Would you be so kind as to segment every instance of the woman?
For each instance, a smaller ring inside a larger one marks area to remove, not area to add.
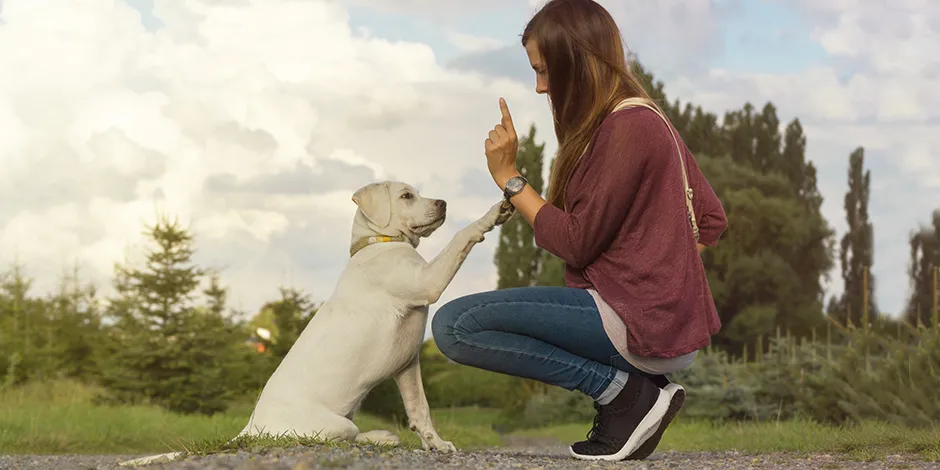
[[[714,246],[727,226],[722,206],[676,131],[666,122],[627,65],[618,27],[606,10],[592,0],[551,0],[528,22],[521,40],[536,75],[536,92],[549,96],[559,148],[551,174],[547,201],[525,183],[516,168],[517,138],[506,102],[500,98],[502,120],[485,139],[486,163],[496,184],[533,229],[537,245],[566,261],[566,287],[528,287],[473,294],[442,305],[432,321],[432,332],[440,350],[455,362],[581,391],[594,399],[597,415],[586,440],[571,445],[572,456],[589,460],[644,459],[653,452],[665,428],[683,405],[684,389],[663,376],[689,366],[697,353],[719,329],[720,324],[699,254],[707,246]],[[685,180],[695,196],[687,199]]]

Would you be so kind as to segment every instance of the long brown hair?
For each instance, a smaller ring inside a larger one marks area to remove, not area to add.
[[[607,10],[593,0],[549,0],[528,22],[522,36],[522,46],[534,40],[548,70],[548,91],[558,143],[558,152],[550,174],[547,202],[565,210],[565,191],[569,180],[582,155],[603,120],[621,100],[628,98],[644,98],[656,106],[628,66],[619,28]]]

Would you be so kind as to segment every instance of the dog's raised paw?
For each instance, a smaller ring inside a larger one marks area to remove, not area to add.
[[[514,205],[508,201],[505,200],[500,203],[499,212],[496,220],[495,225],[501,225],[506,222],[515,214],[516,210]]]
[[[501,202],[494,204],[480,220],[485,226],[487,231],[491,230],[496,226],[506,221],[514,212],[514,207],[507,201],[503,200]],[[512,213],[506,213],[512,211]]]

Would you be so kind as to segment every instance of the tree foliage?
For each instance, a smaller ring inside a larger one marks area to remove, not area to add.
[[[535,245],[532,227],[521,216],[514,216],[499,227],[499,243],[495,252],[494,261],[497,267],[498,280],[497,289],[529,286],[537,284],[542,262],[542,250]],[[535,126],[531,125],[528,134],[520,137],[517,158],[517,169],[527,180],[532,189],[542,194],[544,184],[543,177],[543,155],[544,145],[535,143]]]
[[[910,248],[910,257],[908,271],[911,287],[911,291],[905,316],[910,324],[936,325],[937,317],[940,312],[936,311],[937,286],[934,281],[935,276],[940,277],[940,230],[940,210],[936,210],[932,215],[931,225],[923,226],[911,234],[909,242]]]
[[[163,218],[146,231],[152,246],[147,252],[144,267],[116,266],[115,290],[117,294],[105,312],[107,318],[114,323],[105,336],[101,383],[107,391],[100,401],[114,403],[154,403],[174,412],[211,414],[225,410],[236,393],[224,380],[235,373],[244,365],[237,362],[245,348],[243,331],[222,314],[225,310],[225,292],[215,277],[210,277],[204,304],[197,303],[197,290],[209,273],[192,263],[193,250],[191,234],[176,222]]]
[[[844,201],[848,230],[842,237],[840,248],[841,271],[844,288],[843,294],[829,313],[843,324],[850,322],[855,325],[861,325],[878,316],[874,294],[875,281],[871,273],[873,261],[873,226],[870,220],[868,209],[870,194],[870,171],[864,169],[864,150],[860,146],[849,156],[848,187]]]

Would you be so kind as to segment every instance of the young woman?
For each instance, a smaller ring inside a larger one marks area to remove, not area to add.
[[[653,452],[668,424],[683,405],[685,391],[663,375],[688,367],[721,326],[699,254],[707,246],[714,246],[727,226],[722,206],[685,145],[628,68],[617,25],[607,11],[592,0],[551,0],[528,22],[521,39],[536,75],[536,92],[550,97],[559,149],[551,173],[547,201],[525,183],[516,168],[517,138],[506,101],[499,99],[502,119],[485,140],[486,163],[496,184],[533,229],[537,245],[566,261],[566,287],[524,287],[468,295],[441,306],[432,320],[432,331],[439,349],[454,362],[578,390],[594,399],[597,416],[586,440],[571,445],[572,456],[590,460],[644,459]]]

